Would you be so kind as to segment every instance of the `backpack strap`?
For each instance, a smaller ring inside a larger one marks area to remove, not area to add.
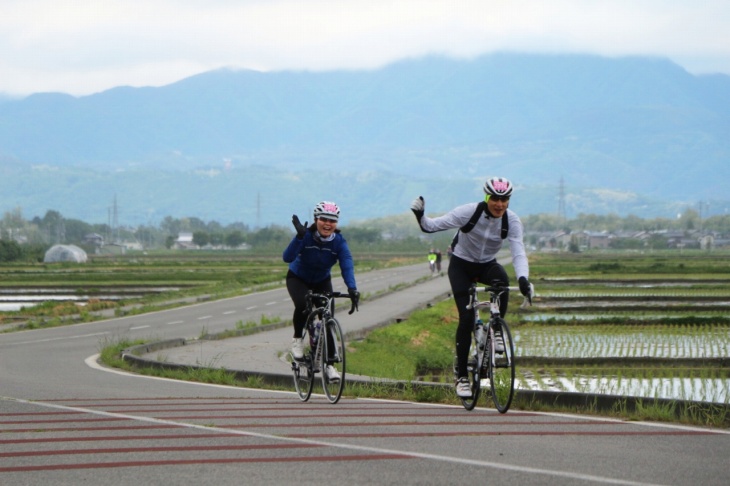
[[[454,249],[458,241],[459,232],[468,233],[472,230],[483,213],[486,211],[487,205],[486,201],[481,201],[477,206],[474,213],[466,224],[459,229],[452,240],[451,245],[452,250]],[[509,222],[506,210],[502,217],[501,236],[502,239],[506,239],[509,232]]]
[[[508,235],[509,231],[509,222],[507,212],[506,210],[502,217],[501,236],[502,239],[506,239]]]
[[[469,233],[473,229],[483,212],[486,211],[487,204],[486,201],[481,201],[477,206],[475,211],[469,220],[465,225],[461,227],[459,231],[465,233]]]

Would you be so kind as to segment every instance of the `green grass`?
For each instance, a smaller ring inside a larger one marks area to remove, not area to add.
[[[421,375],[430,373],[434,370],[443,370],[453,366],[453,356],[455,320],[445,311],[451,303],[445,302],[417,313],[416,317],[372,331],[363,341],[348,343],[348,369],[355,374],[404,380],[412,380]]]

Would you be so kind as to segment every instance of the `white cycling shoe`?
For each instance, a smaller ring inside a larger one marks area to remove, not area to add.
[[[293,338],[292,340],[291,353],[294,359],[299,360],[303,358],[303,338]]]
[[[337,370],[331,365],[327,365],[325,372],[327,377],[330,382],[337,382],[341,380],[341,376]]]
[[[464,398],[471,398],[472,394],[471,386],[467,377],[462,377],[457,380],[456,387],[456,392],[459,397]]]

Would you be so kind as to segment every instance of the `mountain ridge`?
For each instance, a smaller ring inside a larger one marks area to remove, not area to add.
[[[311,187],[299,185],[307,172],[337,174],[372,182],[378,186],[340,184],[329,193],[323,185],[321,198],[346,200],[368,211],[359,217],[377,217],[381,211],[401,211],[415,195],[404,191],[413,185],[454,202],[466,194],[478,198],[479,180],[491,175],[505,175],[526,188],[525,193],[556,190],[560,178],[577,193],[598,188],[633,195],[639,206],[616,204],[617,213],[652,206],[653,216],[707,199],[717,208],[728,206],[725,186],[730,177],[730,77],[722,75],[694,76],[664,58],[629,57],[612,59],[585,55],[523,55],[502,53],[464,61],[434,56],[398,62],[377,70],[317,72],[210,71],[158,88],[119,87],[82,97],[47,92],[0,103],[0,164],[12,164],[27,188],[42,167],[55,171],[57,184],[44,184],[44,193],[29,198],[8,182],[0,183],[0,203],[7,209],[19,204],[35,212],[46,201],[61,201],[72,215],[85,211],[73,205],[69,186],[95,200],[108,199],[110,192],[137,194],[147,183],[179,178],[166,195],[152,185],[149,191],[173,203],[157,208],[153,199],[138,195],[130,204],[135,214],[159,213],[163,208],[195,210],[187,201],[188,195],[208,204],[216,219],[229,220],[233,217],[219,188],[201,195],[195,187],[211,181],[236,179],[242,191],[281,195],[291,207],[310,197]],[[266,166],[268,188],[250,179],[258,166]],[[400,197],[384,196],[380,205],[368,201],[385,186]],[[538,202],[522,211],[537,212],[545,206]],[[595,206],[595,212],[606,212],[611,207]],[[344,186],[352,194],[339,194]]]

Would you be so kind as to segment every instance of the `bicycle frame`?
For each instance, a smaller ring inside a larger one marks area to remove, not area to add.
[[[500,300],[502,295],[511,289],[494,281],[491,285],[479,288],[475,282],[470,289],[470,299],[467,309],[474,311],[473,348],[470,352],[472,357],[467,370],[469,374],[472,393],[471,397],[462,397],[461,401],[467,410],[471,410],[475,407],[481,388],[482,379],[488,379],[492,400],[500,413],[505,413],[509,408],[514,392],[515,373],[514,368],[514,346],[508,325],[501,316],[500,309]],[[482,322],[480,311],[483,307],[489,309],[490,317],[486,323]],[[489,292],[490,297],[488,301],[480,301],[477,296],[480,290]]]
[[[307,332],[310,338],[310,344],[312,349],[311,358],[315,373],[320,371],[323,366],[323,343],[325,340],[321,338],[321,333],[325,331],[325,327],[323,324],[327,322],[332,316],[332,308],[334,305],[335,296],[324,294],[315,294],[310,292],[307,296],[307,306],[309,318],[307,319],[308,327]],[[314,300],[319,300],[319,305],[315,304]],[[317,320],[310,318],[315,316]]]
[[[334,315],[335,298],[346,297],[352,299],[352,306],[350,314],[357,309],[356,301],[348,294],[337,292],[314,293],[310,291],[306,297],[307,307],[305,312],[307,315],[303,338],[309,337],[309,348],[302,359],[291,359],[291,363],[296,391],[302,401],[307,401],[311,395],[313,387],[315,374],[321,372],[322,387],[330,403],[337,403],[341,396],[345,380],[345,355],[344,340],[341,327]],[[326,370],[331,364],[336,372],[331,375]]]
[[[484,359],[488,358],[492,361],[491,365],[494,366],[495,353],[494,324],[496,318],[501,319],[500,306],[500,299],[502,294],[510,290],[506,287],[500,287],[496,286],[484,287],[484,291],[489,292],[490,297],[489,301],[478,301],[478,294],[479,288],[475,283],[470,290],[470,302],[467,306],[467,309],[473,309],[475,314],[475,326],[473,331],[474,339],[477,349],[477,369],[481,370],[485,368]],[[481,320],[480,311],[483,308],[489,308],[490,317],[486,324]],[[480,326],[482,327],[482,332],[479,334]],[[486,328],[487,332],[483,332]],[[488,351],[486,354],[484,350]]]

